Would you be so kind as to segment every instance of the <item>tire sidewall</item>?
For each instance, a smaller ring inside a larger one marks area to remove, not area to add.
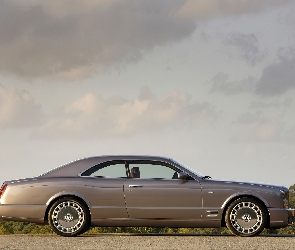
[[[249,198],[245,197],[244,198],[240,198],[232,202],[227,209],[225,217],[226,223],[227,228],[234,234],[238,236],[245,237],[250,237],[258,235],[262,232],[266,225],[267,221],[267,216],[266,211],[262,203],[257,200],[253,198]],[[243,233],[236,230],[232,224],[230,218],[230,214],[232,210],[237,204],[241,203],[242,202],[250,202],[257,205],[261,211],[262,215],[262,222],[258,229],[255,231],[251,233]]]
[[[87,231],[89,227],[89,212],[85,205],[77,199],[70,197],[65,197],[60,199],[59,199],[53,203],[53,204],[50,208],[48,216],[50,225],[52,230],[57,234],[61,236],[70,237],[76,236],[81,234]],[[84,220],[82,225],[77,231],[69,233],[66,233],[61,231],[56,228],[52,219],[52,214],[54,210],[59,204],[63,203],[64,202],[74,202],[78,204],[82,209],[84,214]]]

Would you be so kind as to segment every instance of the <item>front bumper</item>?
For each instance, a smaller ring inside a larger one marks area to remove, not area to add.
[[[293,219],[295,215],[295,211],[294,209],[278,208],[269,208],[269,213],[270,223],[269,228],[282,228],[287,226],[293,224]]]

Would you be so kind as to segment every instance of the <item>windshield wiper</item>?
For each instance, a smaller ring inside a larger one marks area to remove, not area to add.
[[[202,179],[213,179],[209,176],[203,176]]]

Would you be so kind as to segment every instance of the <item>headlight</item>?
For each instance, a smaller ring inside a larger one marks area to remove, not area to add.
[[[280,190],[282,201],[283,201],[283,205],[285,208],[289,208],[289,191],[287,190],[281,190],[280,188],[279,192]]]

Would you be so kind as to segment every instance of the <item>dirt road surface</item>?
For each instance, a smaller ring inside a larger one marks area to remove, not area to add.
[[[135,249],[170,249],[182,249],[186,250],[193,249],[250,249],[258,250],[265,249],[269,250],[274,249],[295,249],[295,236],[290,235],[286,236],[262,236],[249,238],[245,238],[233,236],[213,236],[191,235],[152,235],[120,234],[101,234],[97,235],[84,235],[72,238],[61,237],[53,235],[0,235],[0,249],[31,249],[42,250],[53,249],[57,250],[62,249],[72,250],[95,249],[126,249],[130,250]]]

